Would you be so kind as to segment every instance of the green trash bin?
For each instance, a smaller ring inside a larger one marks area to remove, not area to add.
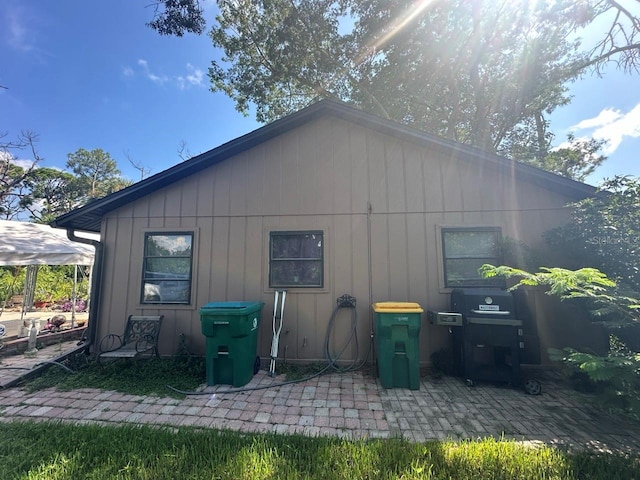
[[[414,390],[418,390],[420,386],[419,347],[419,335],[423,310],[419,304],[407,302],[379,302],[372,305],[375,315],[375,325],[378,372],[382,386],[386,388],[408,388]]]
[[[237,387],[246,385],[258,370],[260,365],[260,359],[256,354],[258,333],[263,302],[212,302],[200,308],[201,326],[202,332],[206,338],[206,375],[207,385],[228,384]]]

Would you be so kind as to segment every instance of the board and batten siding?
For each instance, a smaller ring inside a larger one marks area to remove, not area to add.
[[[370,303],[389,300],[418,302],[426,309],[448,309],[449,293],[443,286],[439,226],[501,226],[503,234],[534,246],[542,244],[542,233],[566,220],[568,198],[525,181],[484,162],[472,162],[435,148],[428,148],[333,117],[324,117],[303,125],[110,213],[103,219],[102,232],[105,247],[104,270],[98,338],[107,333],[120,333],[129,314],[164,314],[159,350],[166,356],[176,353],[180,334],[185,334],[191,351],[204,354],[205,339],[200,330],[199,308],[212,301],[265,301],[259,337],[259,355],[269,357],[272,332],[273,290],[268,287],[268,250],[270,230],[324,230],[325,284],[322,289],[288,289],[279,355],[289,360],[323,360],[326,329],[338,297],[347,293],[357,298],[358,334],[361,356],[368,348],[373,319]],[[195,232],[191,306],[140,305],[144,233],[178,231]],[[447,341],[446,329],[430,325],[424,320],[420,338],[421,362],[428,363],[430,355]],[[351,318],[347,309],[339,314],[330,343],[337,348],[349,335]],[[353,343],[345,357],[357,355]]]

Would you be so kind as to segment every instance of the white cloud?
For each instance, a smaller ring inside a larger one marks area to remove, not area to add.
[[[188,73],[184,76],[178,76],[177,79],[178,87],[182,90],[191,85],[196,86],[203,86],[204,72],[201,70],[196,68],[188,62],[186,66]]]
[[[0,162],[8,162],[12,164],[20,167],[26,170],[30,168],[34,165],[34,160],[20,159],[16,158],[11,152],[7,151],[0,151]]]
[[[169,76],[165,74],[159,74],[151,70],[148,60],[142,59],[137,59],[138,70],[129,66],[123,68],[122,73],[124,77],[134,77],[139,69],[142,75],[149,80],[159,85],[170,84],[174,85],[182,91],[191,86],[200,87],[204,87],[205,72],[189,63],[186,64],[186,73],[179,75]]]
[[[138,59],[137,63],[141,68],[143,70],[143,74],[150,80],[155,83],[161,85],[169,81],[169,77],[165,75],[158,75],[152,72],[149,67],[147,60],[143,59]]]
[[[0,22],[1,30],[3,33],[4,39],[9,46],[16,50],[27,52],[35,49],[34,40],[35,35],[27,26],[33,23],[28,17],[27,12],[24,8],[8,5],[0,17],[4,17],[4,21]]]
[[[596,117],[583,120],[569,129],[576,132],[581,132],[581,135],[587,135],[597,139],[605,140],[607,142],[603,150],[604,155],[610,155],[617,149],[625,138],[640,138],[640,103],[626,113],[611,108],[607,108],[601,111]]]

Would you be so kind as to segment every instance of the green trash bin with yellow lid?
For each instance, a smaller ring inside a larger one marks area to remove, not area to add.
[[[419,339],[423,309],[418,303],[408,302],[377,302],[372,305],[375,316],[375,330],[377,357],[377,368],[381,383],[384,388],[408,388],[416,391],[420,388]]]

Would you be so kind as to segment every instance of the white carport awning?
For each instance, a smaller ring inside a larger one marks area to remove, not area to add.
[[[72,241],[67,238],[65,230],[55,229],[47,225],[24,222],[0,220],[0,266],[39,265],[93,265],[94,248],[89,245]],[[94,234],[91,239],[98,239]]]

